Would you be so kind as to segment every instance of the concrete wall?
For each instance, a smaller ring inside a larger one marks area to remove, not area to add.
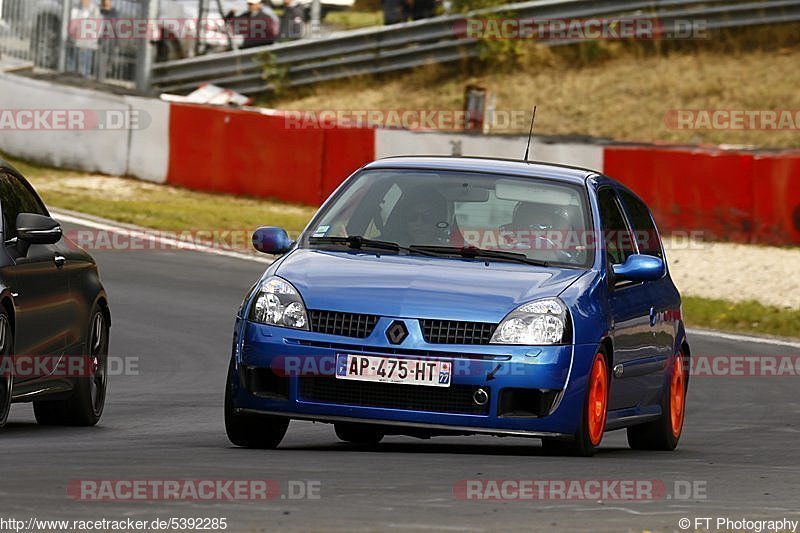
[[[0,111],[7,117],[21,117],[20,112],[36,111],[41,117],[45,111],[58,112],[68,110],[78,113],[71,125],[61,126],[49,119],[31,129],[20,129],[18,119],[12,127],[7,123],[0,127],[0,150],[10,155],[48,165],[113,175],[129,175],[156,182],[165,182],[169,153],[169,104],[157,100],[105,94],[101,92],[59,85],[19,76],[0,74]]]

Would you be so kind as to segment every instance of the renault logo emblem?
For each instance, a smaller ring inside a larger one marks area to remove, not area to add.
[[[404,323],[400,321],[395,321],[390,325],[386,331],[386,336],[390,343],[395,345],[400,344],[405,340],[408,335],[408,331]]]

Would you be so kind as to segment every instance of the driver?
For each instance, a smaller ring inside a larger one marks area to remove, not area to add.
[[[450,226],[448,210],[448,203],[445,197],[435,190],[429,187],[419,187],[406,192],[398,205],[393,211],[391,224],[387,224],[385,230],[386,238],[395,242],[412,245],[444,245],[449,244],[450,236]]]

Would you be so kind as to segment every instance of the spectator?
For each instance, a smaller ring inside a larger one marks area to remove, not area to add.
[[[300,5],[298,0],[283,0],[283,13],[281,19],[281,24],[280,35],[282,39],[290,40],[302,38],[304,36],[305,24],[305,14],[304,10]]]
[[[247,0],[248,10],[238,15],[231,11],[225,16],[225,20],[232,26],[232,33],[243,36],[242,48],[247,48],[265,45],[274,43],[279,35],[280,22],[274,11],[269,7],[262,4],[261,0]]]
[[[113,4],[113,0],[102,0],[100,11],[103,21],[103,30],[101,34],[100,53],[98,63],[98,68],[102,70],[102,77],[113,76],[115,66],[119,68],[119,53],[118,44],[116,38],[116,24],[119,17],[118,11]]]
[[[435,16],[436,6],[436,0],[414,0],[412,10],[412,16],[413,20],[418,20]]]
[[[97,39],[87,35],[83,35],[87,28],[95,29],[100,21],[100,9],[90,0],[80,0],[80,6],[72,8],[71,13],[70,25],[72,29],[72,38],[71,71],[79,73],[83,77],[88,78],[92,75],[98,43]],[[89,20],[87,24],[81,23],[85,20]]]
[[[414,0],[383,0],[384,25],[389,25],[408,21],[413,12]]]

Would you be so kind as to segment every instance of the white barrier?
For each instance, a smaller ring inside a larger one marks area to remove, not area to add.
[[[163,183],[166,179],[169,153],[169,104],[155,100],[106,94],[102,92],[66,86],[9,74],[0,74],[0,150],[12,156],[47,165],[114,175],[130,175],[144,179]]]
[[[453,155],[476,156],[515,159],[523,159],[527,141],[527,136],[517,136],[505,137],[458,133],[448,133],[416,132],[400,130],[377,129],[376,133],[375,146],[375,157],[379,158],[397,155]],[[560,143],[552,144],[539,142],[534,138],[531,147],[531,160],[584,167],[602,171],[604,162],[604,150],[602,146],[572,143]]]
[[[149,117],[150,121],[145,129],[131,128],[131,140],[129,149],[128,174],[142,179],[165,184],[168,172],[170,149],[170,103],[156,99],[126,96],[125,100],[133,111],[140,110]]]

